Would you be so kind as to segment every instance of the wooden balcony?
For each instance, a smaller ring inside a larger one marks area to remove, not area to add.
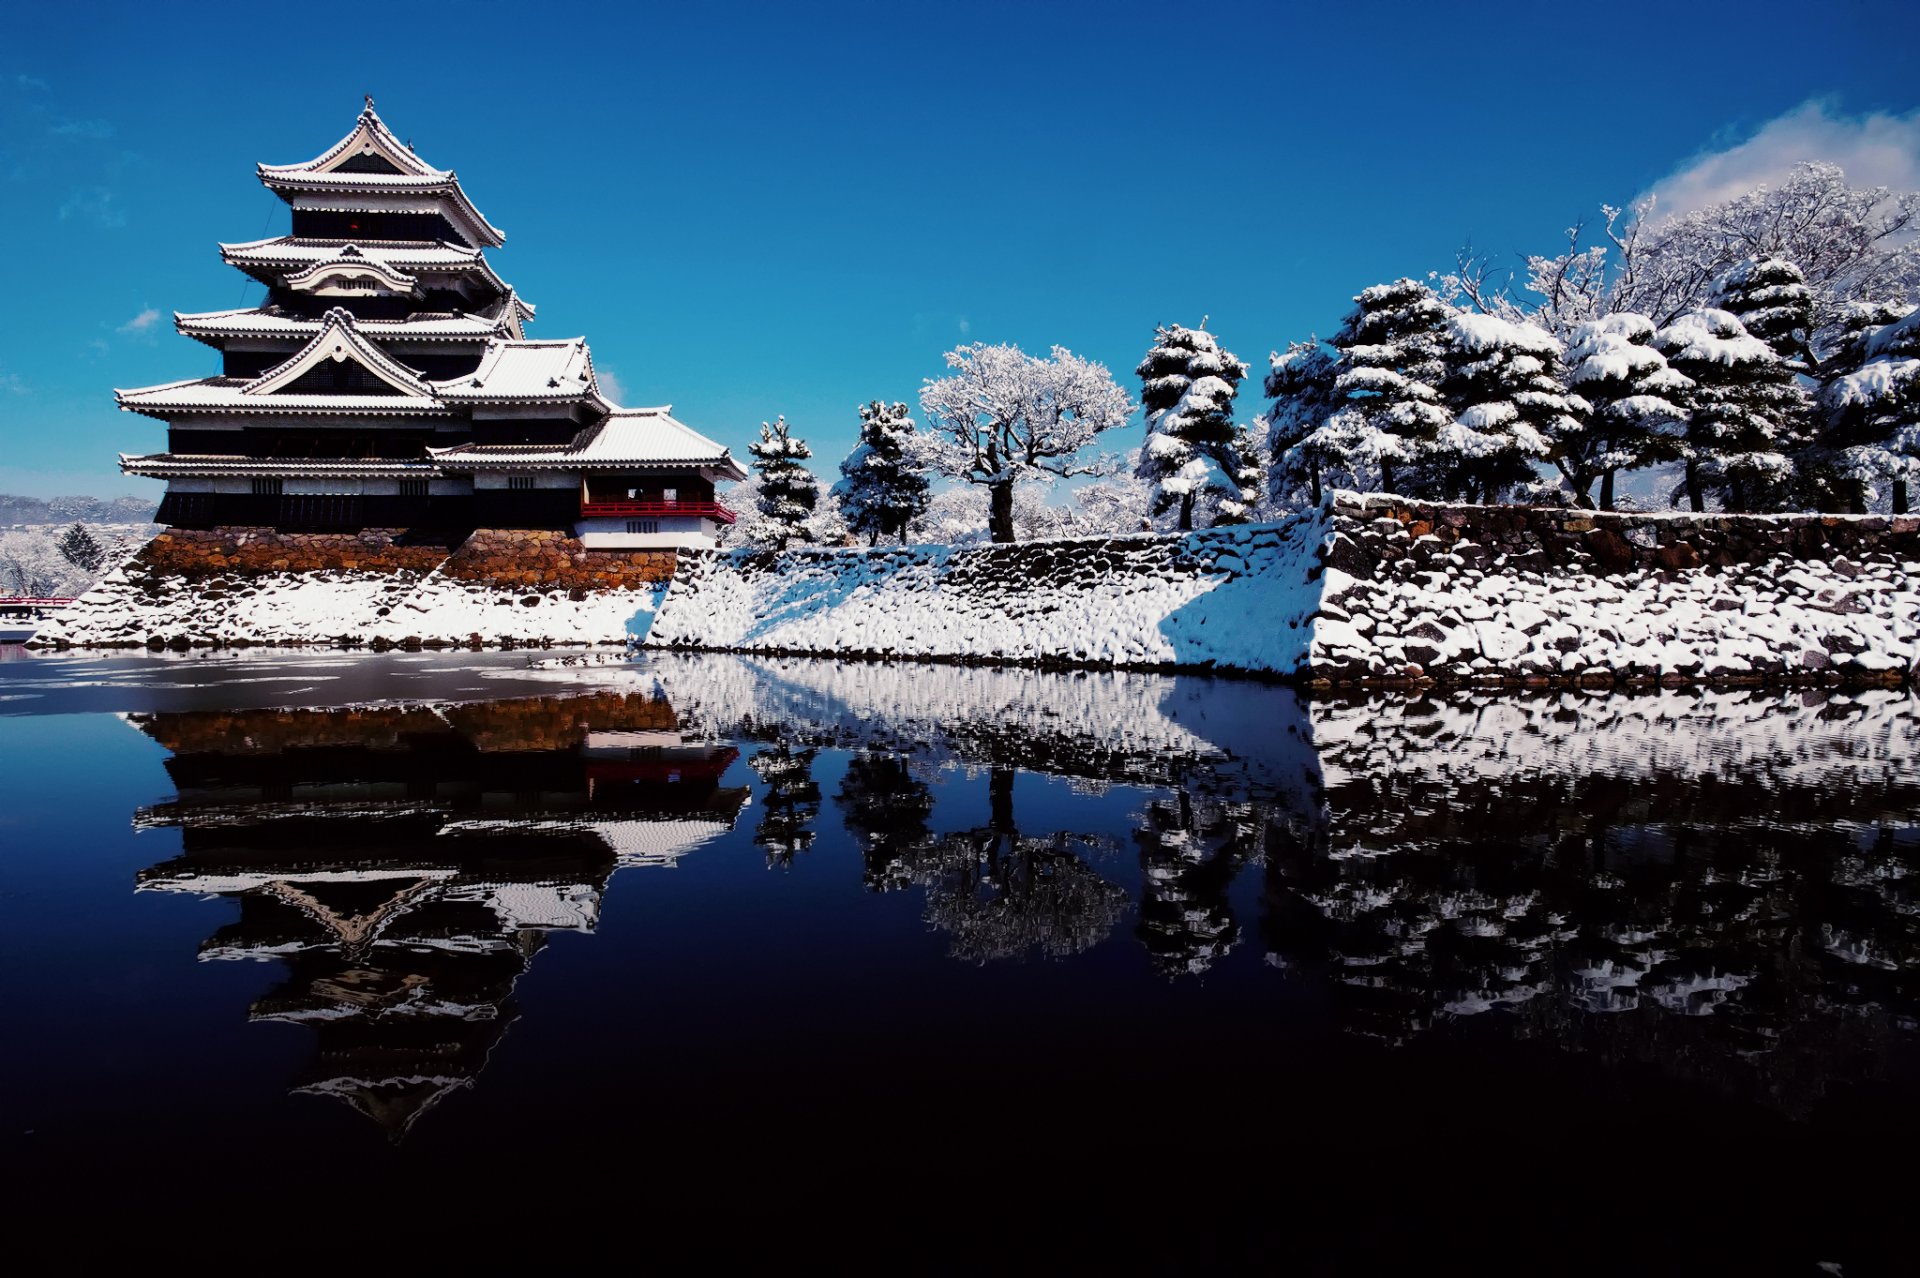
[[[730,525],[737,521],[736,513],[714,501],[683,500],[679,501],[635,500],[620,500],[582,501],[581,517],[681,517],[706,518]]]

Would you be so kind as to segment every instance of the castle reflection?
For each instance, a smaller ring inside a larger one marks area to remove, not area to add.
[[[279,960],[288,977],[252,1005],[253,1019],[300,1023],[315,1032],[314,1056],[295,1090],[343,1100],[398,1137],[448,1094],[471,1084],[516,1016],[513,988],[554,931],[592,932],[611,876],[623,867],[668,865],[732,829],[750,791],[721,784],[736,749],[683,742],[670,705],[655,696],[604,694],[432,707],[196,712],[133,716],[131,722],[173,753],[166,763],[177,797],[135,814],[138,826],[179,829],[183,854],[139,874],[137,889],[233,898],[240,916],[202,944],[201,958]]]

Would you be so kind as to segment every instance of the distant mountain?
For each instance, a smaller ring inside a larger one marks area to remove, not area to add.
[[[157,508],[154,501],[129,496],[107,499],[84,496],[62,496],[46,499],[0,494],[0,526],[19,524],[92,523],[126,524],[151,522]]]

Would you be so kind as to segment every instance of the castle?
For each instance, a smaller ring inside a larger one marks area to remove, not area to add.
[[[484,256],[506,238],[471,202],[453,171],[431,168],[389,130],[368,99],[351,132],[312,161],[258,167],[259,180],[291,207],[291,235],[219,246],[223,259],[267,288],[258,307],[174,316],[178,331],[221,352],[219,374],[115,393],[121,408],[167,422],[166,451],[120,458],[123,472],[167,481],[157,521],[180,529],[257,528],[281,532],[420,531],[455,540],[476,529],[540,529],[564,532],[592,551],[714,546],[736,516],[716,500],[715,483],[746,477],[727,449],[672,418],[669,408],[620,408],[602,392],[585,339],[527,339],[535,309],[495,272]]]

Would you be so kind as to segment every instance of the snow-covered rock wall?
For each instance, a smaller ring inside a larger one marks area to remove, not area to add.
[[[1906,681],[1920,658],[1920,517],[1612,515],[1567,510],[1433,505],[1376,496],[1337,499],[1313,640],[1312,677],[1329,685],[1430,681],[1499,684],[1730,682],[1878,683]]]
[[[643,632],[674,565],[672,552],[591,552],[563,533],[534,530],[479,530],[462,539],[437,540],[375,529],[360,533],[279,533],[265,528],[163,532],[44,627],[34,642],[54,646],[194,645],[243,643],[400,645],[623,644]]]
[[[1145,535],[968,547],[920,546],[856,550],[686,552],[647,640],[649,646],[1016,664],[1145,668],[1212,667],[1291,673],[1304,667],[1319,593],[1320,560],[1328,540],[1328,512],[1316,511],[1277,524],[1213,530],[1175,537]]]
[[[1074,539],[1008,546],[686,553],[646,642],[652,647],[1088,667],[1205,668],[1299,678],[1321,689],[1431,683],[1509,685],[1725,682],[1882,683],[1908,680],[1920,655],[1920,519],[1817,516],[1665,516],[1416,504],[1397,498],[1342,495],[1323,508],[1274,524],[1168,536]]]
[[[1649,515],[1411,503],[1397,497],[1346,495],[1278,523],[1184,534],[1069,539],[996,546],[683,552],[678,556],[588,552],[559,533],[477,532],[456,547],[369,535],[301,535],[239,530],[163,535],[52,622],[39,639],[52,644],[364,643],[379,645],[615,644],[642,637],[653,647],[1038,666],[1220,670],[1295,678],[1321,691],[1421,684],[1511,686],[1718,683],[1874,684],[1910,681],[1920,656],[1920,517]]]

